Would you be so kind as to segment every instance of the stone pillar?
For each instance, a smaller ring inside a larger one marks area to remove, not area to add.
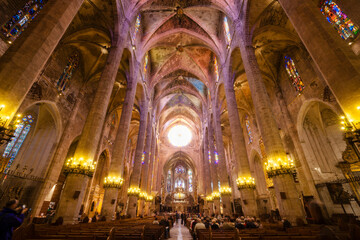
[[[13,44],[0,59],[0,104],[4,104],[5,108],[2,111],[2,115],[12,117],[15,113],[48,60],[65,32],[80,8],[84,0],[54,0],[47,3],[44,8],[29,26]]]
[[[152,185],[153,175],[155,158],[156,140],[155,136],[155,132],[154,127],[155,125],[153,121],[151,121],[153,126],[152,130],[151,147],[149,159],[149,167],[147,176],[145,176],[147,179],[146,191],[148,195],[151,195],[152,193],[151,189]],[[150,204],[151,206],[152,202],[147,202],[145,208],[145,213],[146,215],[150,215]]]
[[[138,135],[136,148],[134,165],[131,177],[130,178],[130,188],[139,188],[140,183],[141,169],[142,167],[141,160],[144,148],[145,136],[147,124],[148,117],[148,113],[149,99],[144,99],[143,102],[140,117],[140,123]],[[129,198],[128,213],[132,218],[136,218],[136,214],[138,195],[130,195]],[[144,98],[146,98],[145,95]]]
[[[153,117],[150,113],[147,123],[146,135],[145,148],[144,147],[145,155],[144,164],[142,164],[141,173],[141,179],[140,188],[141,192],[143,192],[147,194],[152,194],[148,192],[147,193],[148,178],[149,174],[151,174],[149,171],[149,165],[151,164],[150,160],[151,154],[151,147],[152,141],[151,143],[152,137],[152,132],[153,121],[152,123]],[[145,211],[144,210],[145,206],[144,206],[146,199],[140,199],[139,204],[139,215],[143,215]]]
[[[76,126],[77,122],[75,121],[81,101],[83,98],[83,93],[81,92],[77,95],[77,100],[71,112],[71,114],[68,120],[53,157],[50,163],[50,165],[46,175],[45,182],[43,183],[34,208],[33,211],[34,216],[39,216],[44,200],[53,187],[58,181],[62,168],[63,167],[68,150],[71,144],[71,139],[73,131]]]
[[[206,197],[211,195],[212,194],[211,183],[211,174],[209,158],[208,159],[209,153],[208,155],[209,149],[208,132],[204,132],[204,144],[203,148],[204,152],[203,156],[204,166],[204,173],[205,175],[203,180],[205,183],[204,182],[205,190],[205,199],[206,201]],[[210,215],[213,214],[213,209],[212,202],[205,201],[207,202],[206,206],[207,212],[206,210],[206,215]]]
[[[234,89],[233,84],[233,79],[229,76],[230,66],[226,64],[223,70],[225,91],[228,114],[231,131],[231,135],[234,153],[235,161],[235,166],[237,174],[237,178],[240,178],[244,180],[251,179],[251,175],[249,163],[242,126],[240,121],[236,98]],[[243,186],[239,189],[243,203],[243,210],[245,215],[250,216],[257,216],[257,207],[254,190],[251,185]]]
[[[268,157],[268,162],[280,162],[289,164],[282,142],[276,121],[270,105],[271,104],[257,61],[254,50],[251,44],[250,36],[245,33],[239,34],[240,39],[239,44],[245,70],[250,89],[258,124],[260,131]],[[281,215],[293,223],[296,223],[296,218],[300,218],[304,220],[304,212],[299,193],[297,193],[295,184],[291,174],[281,174],[273,177],[273,180],[276,194],[279,204],[279,210]],[[241,22],[237,22],[236,30],[242,30]]]
[[[313,1],[291,0],[279,0],[279,2],[289,18],[302,41],[315,63],[319,71],[322,75],[329,86],[341,107],[349,119],[353,119],[355,123],[360,123],[360,111],[356,108],[360,106],[360,71],[356,64],[356,57],[355,53],[351,51],[351,46],[347,45],[349,41],[345,41],[339,36],[337,32],[321,13],[319,8]],[[354,4],[354,9],[359,9],[359,1],[348,1],[354,3],[350,9],[342,9],[345,13],[349,10],[352,14],[352,8]],[[358,12],[352,16],[359,16]],[[358,26],[360,22],[356,22]],[[347,0],[342,2],[348,2]]]
[[[215,163],[215,153],[214,136],[213,123],[212,125],[211,115],[209,116],[208,125],[208,132],[209,146],[211,157],[210,170],[213,186],[212,192],[214,193],[215,192],[219,193],[220,190],[218,186],[218,181],[217,166]],[[215,214],[220,214],[220,201],[221,200],[215,199],[213,203],[213,210]]]
[[[294,159],[296,168],[298,175],[299,180],[304,196],[309,196],[311,195],[315,197],[315,199],[319,200],[318,192],[317,192],[313,178],[302,147],[300,141],[299,136],[294,123],[292,120],[282,93],[280,88],[278,87],[276,97],[285,123],[286,129],[294,144],[294,150],[297,157]]]
[[[130,80],[127,87],[126,94],[123,104],[119,127],[117,133],[114,145],[109,171],[107,178],[115,178],[124,183],[123,175],[124,167],[124,157],[125,155],[129,130],[132,114],[136,91],[136,83],[137,83],[135,75],[134,75],[137,68],[136,65]],[[121,184],[118,184],[113,184],[104,185],[105,190],[101,213],[107,220],[111,220],[115,212],[116,208],[117,201],[119,188],[121,187]]]
[[[112,91],[115,81],[121,57],[123,51],[123,47],[115,45],[110,51],[108,56],[107,61],[100,79],[98,87],[84,126],[79,142],[74,155],[74,159],[69,163],[78,163],[84,166],[87,164],[92,163],[96,153],[104,123],[106,114]],[[72,223],[77,220],[79,212],[85,193],[88,183],[89,177],[83,174],[69,173],[63,189],[57,210],[56,216],[58,217],[62,216],[64,219],[64,223]]]
[[[228,188],[226,189],[231,189],[229,183],[228,174],[226,165],[225,154],[221,125],[220,116],[220,110],[217,106],[217,105],[214,94],[213,93],[212,99],[213,117],[214,121],[213,121],[215,137],[216,139],[216,149],[218,153],[219,159],[219,161],[217,165],[218,167],[219,173],[219,177],[221,186],[220,193],[223,189]],[[221,198],[223,206],[223,213],[224,215],[228,215],[230,216],[232,212],[231,207],[231,193],[226,194],[225,192],[221,193]]]

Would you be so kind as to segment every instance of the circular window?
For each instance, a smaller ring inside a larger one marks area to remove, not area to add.
[[[186,146],[190,143],[192,138],[192,134],[191,130],[187,127],[183,125],[176,125],[169,130],[168,137],[169,141],[173,146],[178,147],[182,147]]]

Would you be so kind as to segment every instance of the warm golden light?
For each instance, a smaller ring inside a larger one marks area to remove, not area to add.
[[[127,192],[128,195],[137,196],[139,195],[141,191],[139,187],[130,187]]]
[[[240,177],[236,180],[238,188],[240,189],[251,188],[255,188],[255,179],[251,177]]]
[[[178,147],[182,147],[186,146],[191,142],[192,138],[192,133],[190,129],[184,125],[176,125],[169,130],[168,137],[169,141],[173,146]]]

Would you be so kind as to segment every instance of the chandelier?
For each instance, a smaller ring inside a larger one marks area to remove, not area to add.
[[[4,116],[0,115],[0,145],[7,143],[13,139],[16,128],[20,125],[18,125],[20,122],[21,114],[18,114],[15,119],[14,121],[10,121],[10,117],[8,116]],[[1,111],[5,108],[5,105],[0,105],[0,113],[1,115]]]

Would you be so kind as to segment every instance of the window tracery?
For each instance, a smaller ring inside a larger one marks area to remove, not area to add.
[[[175,168],[176,175],[177,174],[181,174],[186,172],[183,166],[179,166]]]
[[[167,176],[167,192],[171,192],[171,170],[169,170]]]
[[[133,44],[135,44],[138,31],[139,31],[141,24],[141,15],[139,14],[136,19],[135,23],[134,30],[131,37],[133,41]]]
[[[302,93],[305,87],[303,82],[298,72],[294,62],[291,57],[287,56],[285,56],[285,67],[288,75],[292,82],[292,84],[295,88],[298,93]]]
[[[3,157],[8,158],[9,158],[9,162],[5,168],[4,173],[7,173],[11,166],[16,156],[27,136],[31,128],[31,124],[32,124],[34,120],[32,116],[30,115],[26,115],[28,116],[23,117],[22,122],[18,124],[14,134],[14,138],[7,145],[3,154]]]
[[[335,28],[340,36],[345,40],[349,39],[350,38],[354,39],[358,34],[359,32],[359,27],[354,24],[334,1],[330,0],[326,0],[321,2],[321,7],[320,9],[322,13],[326,18],[329,23]]]
[[[217,83],[219,80],[219,69],[218,62],[216,56],[214,58],[214,65],[215,79]]]
[[[69,58],[68,62],[61,75],[58,81],[57,82],[57,88],[59,92],[61,92],[65,91],[73,75],[79,64],[79,56],[78,54],[74,54]]]
[[[248,137],[249,141],[249,144],[253,142],[253,138],[250,124],[250,120],[248,115],[246,115],[245,118],[245,124]]]
[[[226,38],[227,44],[230,45],[232,39],[231,36],[229,25],[227,17],[225,15],[223,23],[225,36]]]
[[[21,34],[28,26],[31,21],[35,18],[47,2],[47,0],[30,0],[32,1],[27,1],[27,2],[22,9],[18,11],[15,15],[13,15],[11,19],[6,22],[1,28],[2,33],[9,42],[10,43],[18,38]]]
[[[193,179],[192,172],[191,170],[188,170],[188,186],[189,184],[188,188],[189,192],[193,192],[193,181],[192,183]]]

